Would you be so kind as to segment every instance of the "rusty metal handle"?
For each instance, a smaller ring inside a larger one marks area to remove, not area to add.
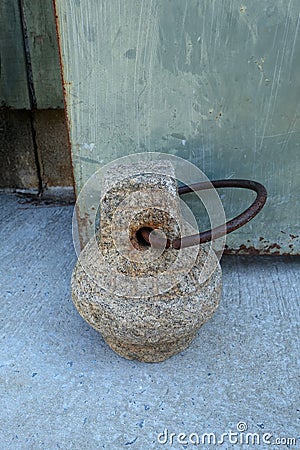
[[[215,188],[243,188],[255,191],[257,195],[255,200],[247,209],[237,216],[224,224],[213,229],[207,230],[198,234],[188,236],[172,240],[165,241],[164,239],[157,237],[151,238],[151,244],[157,247],[173,247],[174,249],[178,249],[201,244],[221,237],[236,230],[244,225],[254,218],[263,207],[267,198],[267,192],[265,187],[260,183],[252,180],[236,179],[229,179],[227,180],[216,180],[208,182],[202,182],[193,184],[189,186],[183,186],[178,188],[179,195],[183,195],[187,193]],[[139,230],[140,235],[149,246],[150,243],[149,236],[152,230],[148,227],[144,227]]]

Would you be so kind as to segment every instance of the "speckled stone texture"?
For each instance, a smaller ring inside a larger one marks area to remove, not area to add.
[[[167,238],[179,237],[181,232],[191,232],[191,228],[181,217],[176,180],[173,168],[169,162],[161,161],[142,166],[130,165],[113,168],[106,174],[100,207],[100,229],[80,254],[72,276],[72,298],[79,312],[88,323],[101,333],[110,347],[123,357],[148,362],[159,362],[185,349],[195,337],[197,331],[212,315],[218,306],[221,294],[221,270],[216,256],[208,244],[179,251],[171,248],[165,249],[155,249],[140,242],[136,236],[137,229],[144,226],[161,229]]]
[[[102,254],[107,264],[113,266],[115,270],[127,275],[142,275],[149,276],[150,271],[153,276],[166,269],[177,257],[177,251],[173,249],[168,249],[164,252],[149,252],[147,247],[140,245],[136,237],[136,233],[141,227],[158,228],[164,233],[167,238],[173,239],[180,236],[181,219],[177,186],[173,166],[167,161],[144,164],[121,165],[111,168],[104,179],[100,207],[100,232],[95,236]]]

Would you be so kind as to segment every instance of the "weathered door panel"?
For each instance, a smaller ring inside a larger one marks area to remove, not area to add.
[[[152,0],[147,1],[135,0],[55,0],[62,58],[65,94],[69,120],[72,155],[77,193],[96,169],[114,159],[134,152],[153,151],[172,153],[187,159],[199,166],[210,178],[252,178],[265,184],[269,193],[269,200],[262,213],[248,225],[228,237],[228,246],[233,251],[297,254],[300,248],[299,229],[299,198],[300,176],[299,150],[300,136],[300,59],[299,24],[300,4],[298,0],[257,0],[242,2],[235,0]],[[221,192],[226,213],[230,216],[246,207],[250,201],[249,192]],[[85,218],[84,208],[80,213]]]

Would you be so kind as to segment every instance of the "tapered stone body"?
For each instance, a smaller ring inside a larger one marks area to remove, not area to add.
[[[172,165],[167,160],[142,165],[136,164],[116,167],[109,170],[105,176],[100,205],[100,227],[94,238],[90,240],[80,255],[72,276],[72,298],[79,312],[91,326],[100,332],[110,347],[123,357],[148,362],[159,362],[186,348],[194,338],[198,329],[210,318],[218,306],[221,294],[221,270],[216,256],[208,244],[178,251],[172,248],[155,249],[139,239],[138,230],[143,227],[160,229],[167,238],[173,239],[194,230],[182,219],[175,175]]]

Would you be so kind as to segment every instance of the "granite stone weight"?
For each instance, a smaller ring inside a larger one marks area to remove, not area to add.
[[[148,362],[159,362],[185,349],[194,338],[198,330],[212,315],[218,306],[221,294],[221,271],[218,260],[209,244],[178,251],[172,248],[158,249],[148,245],[139,236],[138,230],[143,227],[160,230],[163,236],[172,239],[192,230],[182,217],[176,179],[173,167],[169,161],[146,163],[131,164],[113,167],[108,170],[104,178],[100,204],[100,225],[99,229],[80,254],[72,275],[72,298],[79,312],[88,323],[100,332],[110,347],[123,357]]]

